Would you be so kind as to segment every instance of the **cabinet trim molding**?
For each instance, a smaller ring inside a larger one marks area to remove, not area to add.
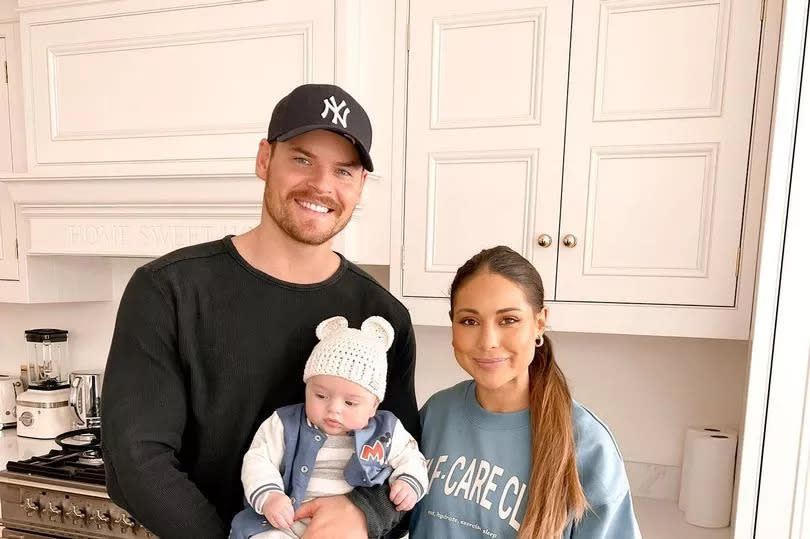
[[[127,9],[121,7],[119,2],[113,2],[109,0],[18,0],[18,12],[23,13],[38,12],[68,8],[78,8],[87,7],[96,8],[104,4],[110,4],[114,7],[102,7],[109,11],[114,9],[120,12]],[[173,0],[168,0],[163,2],[140,2],[141,7],[137,10],[133,8],[125,13],[143,13],[195,8],[240,3],[248,3],[255,2],[260,0]],[[153,8],[143,8],[144,4],[155,4]]]
[[[25,251],[29,255],[154,256],[158,256],[185,246],[219,239],[228,234],[240,234],[256,226],[261,212],[261,203],[234,203],[230,204],[105,204],[73,205],[20,205],[18,209],[19,221],[24,229],[26,241]]]

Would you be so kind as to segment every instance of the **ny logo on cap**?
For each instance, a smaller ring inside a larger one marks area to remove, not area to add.
[[[328,99],[324,99],[324,108],[321,114],[322,119],[326,117],[330,111],[333,113],[332,123],[336,125],[339,121],[343,128],[347,128],[346,118],[350,110],[343,99],[339,105],[337,105],[334,95]]]

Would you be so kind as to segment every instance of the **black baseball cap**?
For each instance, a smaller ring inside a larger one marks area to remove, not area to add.
[[[372,140],[372,130],[370,121],[364,109],[349,93],[336,85],[324,84],[306,84],[297,87],[278,102],[273,111],[268,129],[267,141],[271,142],[276,141],[285,141],[309,131],[320,129],[328,130],[343,135],[353,143],[359,155],[361,163],[366,170],[373,171],[373,164],[369,154]]]

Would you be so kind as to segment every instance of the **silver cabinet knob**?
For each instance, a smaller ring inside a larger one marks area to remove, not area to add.
[[[96,510],[95,514],[88,517],[88,521],[94,523],[99,530],[105,527],[110,528],[110,521],[111,519],[108,513],[103,513],[102,514],[100,510]]]
[[[567,234],[563,237],[562,241],[563,245],[564,245],[569,248],[573,248],[577,244],[577,240],[575,236],[571,234]]]
[[[49,520],[56,521],[61,519],[62,511],[61,507],[56,506],[50,501],[47,508]]]
[[[552,239],[550,235],[546,234],[542,234],[538,237],[537,242],[539,246],[545,248],[549,247],[552,243]]]
[[[114,519],[115,524],[119,525],[122,533],[126,533],[127,529],[134,529],[136,524],[134,520],[125,514],[122,513],[119,518]]]
[[[34,512],[39,512],[40,508],[39,503],[33,502],[30,498],[26,498],[24,502],[20,505],[26,513],[27,516]]]
[[[74,505],[66,514],[73,520],[74,524],[79,521],[86,519],[87,515],[85,511],[81,509]]]

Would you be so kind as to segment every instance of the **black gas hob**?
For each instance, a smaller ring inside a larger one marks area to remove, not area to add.
[[[52,450],[47,454],[18,461],[8,461],[6,465],[6,471],[36,476],[75,481],[103,486],[105,482],[104,466],[99,454],[94,451],[82,451],[62,449],[60,450]]]

